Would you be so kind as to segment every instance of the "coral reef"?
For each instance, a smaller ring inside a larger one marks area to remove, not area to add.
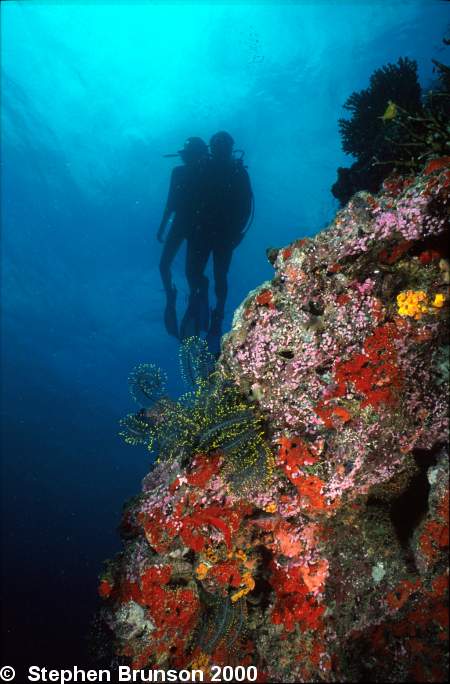
[[[448,507],[447,475],[449,266],[447,250],[450,174],[448,159],[434,158],[416,175],[391,177],[377,195],[358,192],[324,232],[267,253],[275,269],[274,278],[249,294],[235,314],[231,331],[223,338],[220,358],[215,367],[201,342],[193,339],[181,351],[183,371],[193,388],[187,400],[169,401],[161,390],[162,374],[145,365],[132,374],[131,389],[140,403],[150,397],[155,403],[125,421],[125,435],[129,441],[151,445],[159,456],[143,483],[142,493],[125,506],[121,528],[124,551],[106,565],[100,580],[101,622],[113,656],[138,668],[200,668],[209,682],[213,665],[256,665],[260,682],[359,681],[442,681],[446,680]]]
[[[338,179],[332,187],[332,193],[344,205],[355,192],[362,190],[378,192],[384,179],[395,170],[417,172],[429,155],[448,155],[450,151],[450,106],[449,67],[434,60],[435,69],[438,77],[435,87],[423,93],[418,81],[416,62],[407,58],[400,58],[397,64],[389,64],[375,71],[371,76],[369,87],[351,95],[343,106],[352,116],[348,119],[339,119],[343,151],[357,159],[349,168],[343,167],[338,168]]]

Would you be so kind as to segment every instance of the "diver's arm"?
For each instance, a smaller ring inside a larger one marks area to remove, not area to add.
[[[233,248],[237,247],[243,239],[251,222],[254,205],[254,197],[249,176],[246,170],[242,169],[239,175],[238,191],[236,201],[236,205],[237,213],[235,222],[236,228],[236,234],[233,243]]]
[[[243,207],[242,226],[241,230],[244,231],[252,213],[253,207],[254,197],[248,172],[244,169],[243,177],[242,182],[242,194],[243,196],[242,201]]]

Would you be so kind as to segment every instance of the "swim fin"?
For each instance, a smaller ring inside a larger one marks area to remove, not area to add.
[[[179,339],[178,324],[177,320],[176,303],[177,291],[174,286],[170,291],[166,293],[167,298],[166,301],[166,305],[164,313],[164,321],[165,327],[169,335],[171,335]]]
[[[209,282],[208,277],[204,276],[199,292],[198,317],[199,315],[199,329],[204,331],[208,331],[209,327],[210,320],[209,297],[208,293],[209,291]]]
[[[180,340],[184,340],[188,337],[194,336],[198,336],[200,331],[199,310],[199,299],[197,295],[191,295],[188,304],[187,308],[180,325]]]
[[[223,316],[218,310],[213,310],[211,314],[211,320],[210,325],[206,339],[210,351],[213,355],[218,356],[220,352],[220,346],[222,334],[222,326]]]

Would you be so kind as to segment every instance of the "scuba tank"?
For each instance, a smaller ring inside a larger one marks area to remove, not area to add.
[[[254,218],[254,213],[255,205],[254,198],[254,194],[252,191],[251,196],[251,209],[249,219],[248,219],[242,232],[242,237],[244,237],[246,233],[247,233],[253,222]]]

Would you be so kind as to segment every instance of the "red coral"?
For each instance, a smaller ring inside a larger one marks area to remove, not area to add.
[[[305,465],[311,465],[315,463],[317,459],[312,455],[306,443],[300,438],[290,438],[282,436],[279,443],[280,444],[278,454],[278,465],[283,465],[286,471],[291,473],[299,471],[297,469]]]
[[[321,491],[323,487],[324,483],[321,479],[313,475],[304,475],[303,466],[315,464],[317,459],[311,452],[308,446],[302,439],[298,438],[289,439],[283,436],[280,440],[280,444],[278,455],[277,464],[282,467],[287,477],[296,488],[301,499],[303,506],[306,510],[311,509],[321,510],[326,508],[326,503]]]
[[[99,595],[104,599],[109,598],[113,590],[113,586],[109,581],[104,579],[100,583],[98,590]]]
[[[386,598],[386,601],[390,608],[398,610],[404,605],[411,595],[413,593],[419,589],[421,584],[420,580],[413,582],[407,580],[403,580],[396,588],[393,592],[389,593]]]
[[[173,539],[179,536],[187,547],[196,552],[203,551],[209,540],[205,527],[213,527],[222,533],[226,546],[230,550],[232,546],[232,534],[237,531],[244,516],[250,513],[254,508],[250,505],[242,502],[230,508],[211,506],[204,508],[196,504],[196,496],[191,492],[187,492],[177,503],[170,515],[164,515],[162,508],[154,507],[150,513],[140,514],[139,521],[142,525],[149,543],[159,554],[167,552]],[[194,482],[202,482],[213,472],[204,462],[201,474],[195,473]],[[185,515],[185,509],[189,504],[193,513]]]
[[[135,583],[125,581],[122,588],[122,600],[133,600],[147,608],[156,629],[152,634],[152,641],[148,648],[134,652],[128,644],[128,652],[123,654],[133,658],[132,667],[144,667],[154,654],[162,655],[170,652],[172,660],[176,664],[182,665],[185,661],[185,650],[187,643],[187,638],[194,628],[198,617],[200,606],[198,597],[192,589],[171,589],[166,586],[170,580],[171,570],[170,566],[152,566],[145,570],[140,580],[141,588]]]
[[[373,333],[364,342],[362,352],[356,354],[347,360],[336,363],[333,374],[335,383],[324,394],[324,398],[315,406],[315,411],[327,428],[335,428],[350,421],[352,417],[349,411],[343,407],[329,403],[333,400],[346,394],[348,385],[353,385],[356,391],[364,397],[361,403],[361,408],[368,406],[393,405],[397,399],[397,391],[401,386],[401,375],[396,363],[397,354],[392,340],[399,338],[399,331],[393,323],[388,323],[375,329]]]
[[[449,511],[449,491],[447,490],[444,494],[439,503],[436,510],[438,516],[444,520],[444,521],[448,521]]]
[[[231,530],[229,525],[222,519],[229,517],[229,511],[226,511],[216,506],[211,506],[204,509],[200,509],[192,515],[184,518],[182,522],[183,526],[182,536],[186,531],[190,535],[194,534],[194,539],[196,535],[195,529],[206,525],[213,526],[222,533],[228,549],[230,550],[232,546],[231,539]],[[194,548],[190,546],[194,550],[202,550],[206,544],[206,538],[197,536],[195,543],[196,547],[200,544],[199,548]],[[202,543],[199,542],[201,537]]]
[[[298,537],[298,530],[292,525],[286,521],[281,519],[276,525],[273,533],[274,543],[271,547],[283,555],[289,558],[293,558],[299,555],[303,551],[304,547],[303,543]]]
[[[430,520],[425,523],[424,530],[419,539],[419,543],[422,551],[427,558],[432,561],[436,559],[440,554],[440,549],[446,549],[449,545],[449,528],[448,523],[434,520]]]
[[[142,594],[144,598],[152,591],[154,586],[166,585],[169,581],[171,576],[171,567],[167,565],[165,566],[152,566],[146,569],[141,578]]]
[[[436,517],[425,522],[422,532],[419,538],[419,544],[423,554],[431,563],[441,556],[442,550],[447,549],[449,545],[449,527],[448,516],[449,492],[447,491],[439,503],[436,508]]]
[[[230,586],[236,588],[240,586],[242,580],[237,561],[230,560],[219,563],[212,567],[208,575],[210,577],[214,578],[222,585]]]
[[[391,177],[387,179],[383,182],[383,190],[388,194],[394,197],[399,195],[415,181],[412,177],[407,177],[397,176],[395,177]]]
[[[429,249],[431,250],[426,250],[422,252],[419,256],[419,259],[422,265],[426,265],[430,263],[435,260],[440,259],[442,256],[441,252],[438,251],[433,249]]]
[[[118,589],[118,599],[120,603],[126,603],[132,600],[140,604],[142,603],[142,597],[140,589],[138,584],[125,579],[120,585]]]
[[[315,408],[315,412],[321,419],[326,427],[331,428],[337,428],[340,424],[349,422],[353,416],[344,408],[339,406],[329,406],[326,401],[321,401]]]
[[[321,479],[314,475],[308,475],[310,476],[299,478],[296,482],[296,486],[300,496],[304,503],[306,508],[314,510],[324,510],[327,506],[325,498],[322,493],[324,483]]]
[[[256,298],[257,305],[262,306],[267,306],[271,309],[275,309],[275,305],[273,301],[273,295],[270,290],[266,289],[261,292]]]
[[[274,589],[277,599],[271,617],[273,624],[282,624],[287,632],[294,631],[295,624],[299,624],[304,629],[312,629],[317,630],[321,625],[321,618],[325,609],[323,605],[319,605],[315,599],[308,596],[309,592],[303,580],[301,567],[294,567],[289,569],[279,568],[272,564],[272,574],[269,581]]]
[[[181,531],[180,535],[186,545],[194,551],[200,551],[204,549],[207,543],[208,539],[200,530],[206,526],[212,526],[222,533],[226,545],[229,551],[232,547],[232,534],[237,531],[244,516],[253,510],[251,505],[242,504],[233,508],[225,508],[217,506],[210,506],[206,508],[197,508],[192,515],[186,516],[179,521],[181,525]]]
[[[210,456],[203,454],[198,454],[193,463],[193,468],[191,473],[187,477],[187,482],[191,485],[202,488],[206,487],[213,475],[217,473],[219,469],[219,458],[211,458]]]
[[[435,593],[436,597],[440,598],[443,597],[448,589],[449,583],[449,579],[447,574],[443,574],[435,578],[432,583],[433,592]]]
[[[394,339],[398,338],[398,332],[394,324],[388,323],[383,326],[376,328],[372,335],[365,339],[362,353],[354,355],[350,360],[337,363],[334,370],[334,376],[338,385],[351,383],[357,391],[366,398],[361,404],[362,408],[369,405],[376,407],[382,404],[393,404],[396,399],[395,390],[401,386],[401,377],[400,372],[396,364],[397,356],[393,343]]]
[[[374,298],[372,302],[372,313],[373,317],[376,322],[380,322],[383,317],[383,306],[382,302],[378,299]]]
[[[195,529],[195,523],[188,518],[183,521],[183,526],[181,531],[180,536],[183,542],[187,547],[196,552],[201,552],[206,546],[206,539],[199,531]]]
[[[139,522],[143,527],[147,540],[150,545],[157,553],[161,554],[165,553],[169,549],[170,543],[176,534],[176,528],[171,523],[172,521],[165,516],[161,507],[154,507],[151,512],[147,514],[141,513],[138,517]]]
[[[445,168],[450,166],[450,156],[445,156],[432,160],[428,163],[423,171],[424,175],[429,175],[434,172]]]
[[[386,248],[382,250],[379,254],[379,258],[380,262],[387,264],[392,264],[398,261],[409,249],[413,243],[413,241],[407,240],[406,241],[402,241],[396,244],[390,248]]]

